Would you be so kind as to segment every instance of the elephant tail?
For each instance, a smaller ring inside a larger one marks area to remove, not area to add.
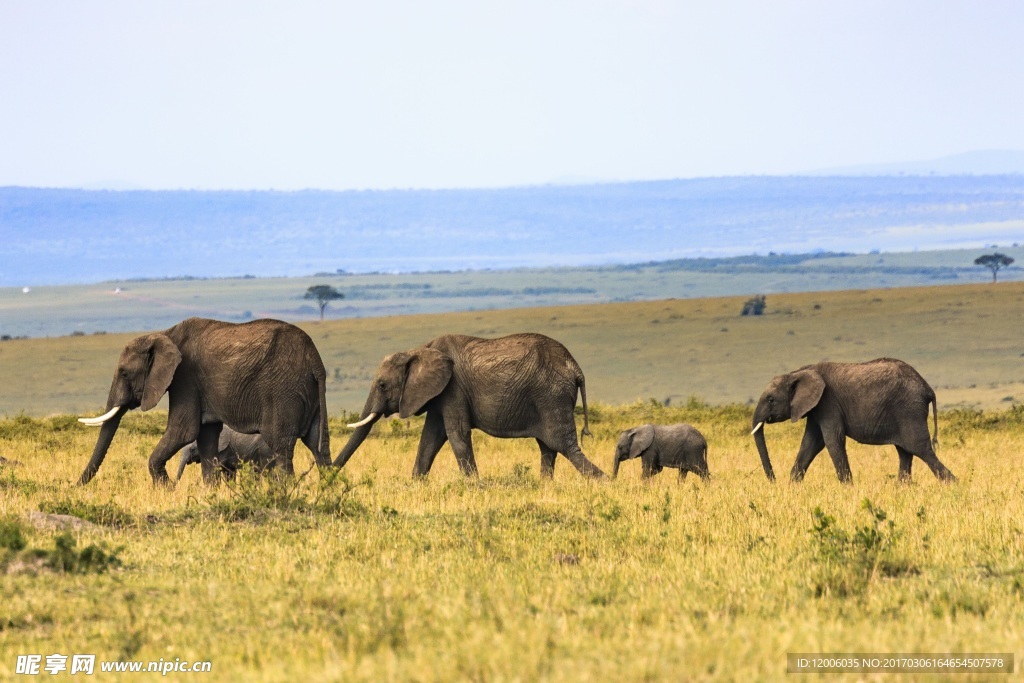
[[[316,461],[319,466],[324,467],[328,466],[332,464],[331,452],[329,443],[328,412],[326,398],[326,372],[316,373],[316,377],[319,397],[317,447]]]
[[[938,446],[938,435],[937,412],[937,400],[933,391],[930,400],[933,417],[933,427],[934,433],[932,437],[932,442],[933,446]]]
[[[589,423],[587,402],[585,386],[585,378],[581,370],[577,365],[575,369],[577,387],[582,401],[584,421],[584,425],[581,431],[580,438],[582,442],[583,436],[593,436],[589,429]]]

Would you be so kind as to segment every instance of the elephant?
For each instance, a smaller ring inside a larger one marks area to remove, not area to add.
[[[542,334],[524,333],[491,339],[455,334],[441,335],[422,346],[385,356],[374,378],[359,421],[349,426],[355,429],[333,465],[343,467],[381,417],[397,413],[402,418],[426,413],[412,476],[426,476],[445,441],[450,442],[461,471],[470,477],[478,474],[470,431],[475,428],[498,438],[533,437],[541,451],[540,475],[552,478],[557,453],[564,455],[584,477],[605,478],[604,472],[584,456],[577,440],[574,411],[578,389],[582,399],[584,426],[580,436],[589,435],[585,380],[578,363],[561,343]]]
[[[642,462],[642,478],[646,479],[661,472],[664,467],[677,468],[679,481],[684,480],[688,472],[695,472],[705,481],[711,479],[707,463],[707,443],[703,435],[695,428],[689,424],[681,423],[670,425],[659,425],[647,424],[624,431],[620,435],[616,446],[612,477],[616,478],[621,461],[639,457]]]
[[[251,463],[261,472],[273,468],[275,464],[274,453],[259,434],[245,434],[237,432],[225,425],[219,436],[215,466],[219,467],[228,478],[233,479],[241,463]],[[179,482],[187,465],[201,462],[197,443],[193,442],[180,452],[177,479]]]
[[[166,392],[169,397],[168,427],[149,458],[149,471],[154,484],[170,485],[165,463],[190,441],[197,441],[205,479],[212,483],[217,478],[214,465],[222,426],[226,425],[241,433],[260,433],[286,474],[293,474],[292,460],[296,439],[301,439],[321,467],[331,465],[326,400],[326,373],[321,357],[309,336],[296,326],[278,320],[264,319],[238,324],[192,317],[163,331],[144,335],[129,342],[121,353],[107,399],[105,415],[79,419],[85,424],[102,427],[90,459],[78,482],[83,486],[96,475],[123,416],[131,409],[151,410]]]
[[[794,482],[801,481],[814,458],[823,448],[827,448],[840,482],[852,483],[852,476],[846,451],[846,437],[868,445],[894,445],[899,455],[899,480],[910,481],[913,455],[920,457],[940,481],[955,481],[955,477],[936,457],[933,447],[938,435],[936,396],[932,388],[912,366],[900,360],[889,358],[880,358],[862,363],[820,362],[774,378],[770,381],[755,408],[752,422],[754,438],[766,476],[771,480],[775,478],[764,437],[763,424],[807,418],[802,442],[790,474]],[[930,438],[928,423],[929,404],[932,409],[935,435]]]

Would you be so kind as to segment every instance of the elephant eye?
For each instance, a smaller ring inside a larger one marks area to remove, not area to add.
[[[772,397],[768,397],[767,402],[770,404],[774,403],[774,398]]]
[[[377,383],[377,387],[382,390],[386,389],[386,383],[382,380],[378,380]]]

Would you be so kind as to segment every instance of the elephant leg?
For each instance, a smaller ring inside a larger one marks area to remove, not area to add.
[[[318,420],[315,420],[313,425],[307,433],[301,436],[301,441],[313,456],[316,463],[319,467],[329,467],[332,463],[328,453],[326,457],[319,447]]]
[[[154,485],[161,485],[170,486],[171,483],[166,470],[166,464],[174,454],[192,441],[196,440],[196,434],[188,433],[183,435],[175,431],[168,429],[160,440],[149,458],[149,470]]]
[[[921,444],[911,451],[916,454],[927,464],[938,480],[948,482],[955,482],[957,479],[953,474],[936,456],[930,440],[925,438]]]
[[[466,430],[453,433],[449,431],[449,440],[456,457],[459,466],[464,475],[469,476],[477,476],[478,471],[473,450],[471,431]]]
[[[298,439],[297,436],[282,431],[271,435],[261,432],[268,446],[273,453],[273,458],[272,463],[276,465],[280,470],[281,475],[289,478],[294,476],[294,464],[293,462],[295,445]]]
[[[596,465],[588,460],[580,448],[580,443],[575,435],[575,424],[571,419],[573,414],[569,413],[566,422],[570,427],[561,426],[544,430],[541,437],[550,448],[563,455],[582,475],[596,479],[604,479],[608,476]]]
[[[850,469],[846,448],[846,438],[844,434],[831,434],[826,440],[826,447],[832,460],[838,480],[845,484],[852,484],[852,473]]]
[[[913,453],[910,452],[898,445],[894,446],[897,450],[899,457],[899,481],[903,483],[909,483],[911,480],[911,473],[913,457]]]
[[[540,470],[542,477],[550,479],[553,478],[555,463],[557,455],[557,451],[551,448],[539,439],[535,440],[540,448],[541,455]]]
[[[818,424],[809,419],[806,424],[805,431],[798,454],[791,471],[791,480],[795,482],[802,481],[809,466],[825,446],[825,442]]]
[[[685,480],[687,476],[688,472],[686,469],[680,468],[678,471],[678,480],[681,482]]]
[[[647,457],[646,452],[641,458],[642,465],[641,478],[644,479],[648,479],[659,472],[660,472],[660,468],[654,460],[653,458]]]
[[[559,450],[574,466],[583,475],[592,478],[604,479],[608,476],[584,455],[578,444],[574,442],[566,446],[564,450]],[[576,433],[573,433],[574,438]]]
[[[283,474],[287,477],[294,477],[294,446],[297,439],[292,438],[289,446],[287,446],[282,450],[277,452],[275,456],[275,460],[281,466]]]
[[[467,476],[476,476],[478,472],[472,444],[472,429],[468,406],[450,406],[448,410],[442,412],[443,428],[446,433],[460,469]]]
[[[417,456],[414,466],[413,473],[414,477],[426,476],[429,472],[436,456],[448,439],[443,420],[439,413],[435,411],[428,411],[418,448]]]
[[[222,466],[218,452],[218,442],[222,427],[221,423],[201,424],[197,440],[197,447],[199,452],[203,478],[204,482],[209,485],[217,484]]]

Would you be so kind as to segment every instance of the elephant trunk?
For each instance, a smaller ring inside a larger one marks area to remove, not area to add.
[[[621,460],[620,453],[617,451],[614,458],[612,474],[612,479],[616,479],[618,473]]]
[[[775,481],[775,476],[769,455],[764,434],[764,426],[765,420],[760,403],[754,413],[752,424],[753,428],[752,432],[765,474],[769,481]]]
[[[376,421],[381,417],[378,414],[373,420],[356,428],[332,465],[340,468],[344,466],[352,455],[361,445],[368,435]]]
[[[360,421],[352,425],[355,429],[333,463],[335,467],[343,468],[351,456],[362,444],[375,424],[383,415],[386,411],[383,407],[383,403],[372,391],[362,411]]]
[[[198,445],[194,442],[180,452],[179,457],[179,465],[176,478],[176,481],[180,481],[187,465],[195,462],[199,462],[198,451]]]
[[[80,477],[78,484],[85,485],[95,476],[106,455],[123,415],[129,410],[121,405],[101,426],[99,435],[90,460]]]

